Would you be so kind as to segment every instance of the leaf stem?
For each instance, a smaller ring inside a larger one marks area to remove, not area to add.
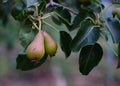
[[[41,30],[41,23],[42,25],[40,17],[38,21],[39,21],[39,30]]]
[[[44,21],[43,22],[43,23],[49,26],[54,30],[59,33],[59,29],[58,31],[55,27],[48,23]]]
[[[41,18],[41,19],[45,19],[55,14],[55,12],[51,12],[46,14],[42,17]]]
[[[36,7],[36,16],[38,16],[38,6],[34,6]]]
[[[38,30],[39,30],[39,28],[33,20],[32,21],[33,17],[31,15],[29,19],[31,21],[34,27]],[[32,18],[32,19],[31,20],[31,18]]]
[[[93,24],[96,24],[94,20],[92,19],[94,18],[88,17],[87,16],[86,21],[88,19],[92,21]]]

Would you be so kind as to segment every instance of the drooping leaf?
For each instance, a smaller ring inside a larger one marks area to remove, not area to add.
[[[118,63],[117,68],[120,68],[120,42],[118,45]]]
[[[101,0],[97,1],[99,0],[91,0],[91,2],[97,5],[101,5],[100,4],[102,1]]]
[[[71,36],[66,32],[64,31],[60,31],[60,42],[61,48],[64,52],[67,58],[71,53],[70,44],[72,40]]]
[[[116,19],[112,19],[107,21],[108,25],[107,23],[107,28],[108,28],[113,38],[113,42],[115,43],[119,43],[120,41],[120,35],[119,37],[120,33],[120,25],[119,21],[116,20]]]
[[[92,4],[90,5],[89,5],[88,9],[93,12],[97,12],[100,13],[101,11],[101,10],[100,6],[94,5],[96,4]]]
[[[46,10],[46,1],[42,1],[39,6],[38,8],[39,12],[42,12]]]
[[[61,25],[62,23],[58,17],[57,16],[53,16],[51,17],[53,22],[58,25]]]
[[[78,47],[79,50],[83,47],[87,45],[94,45],[99,38],[100,36],[100,32],[99,28],[95,27],[89,32],[89,33],[87,37],[82,41],[81,42]]]
[[[104,5],[102,4],[102,0],[92,0],[90,1],[94,4],[89,7],[95,12],[99,12],[98,13],[102,11],[103,8],[104,10]]]
[[[74,30],[76,28],[80,27],[80,25],[81,21],[82,21],[87,17],[88,17],[87,13],[84,11],[81,12],[77,15],[76,16],[73,21],[71,26],[70,30]]]
[[[96,43],[96,42],[98,39],[100,35],[100,33],[99,28],[94,27],[92,23],[87,20],[83,22],[82,21],[81,26],[77,34],[74,38],[71,43],[71,50],[76,52],[80,50],[80,48],[84,47],[86,45],[92,44]]]
[[[71,21],[71,15],[68,10],[67,10],[62,7],[57,7],[55,10],[58,16],[65,22],[69,24]]]
[[[97,44],[91,45],[90,45],[83,47],[80,53],[79,60],[79,68],[80,72],[84,75],[88,75],[91,70],[96,66],[98,65],[102,57],[103,53],[103,51],[100,45],[96,43]]]
[[[87,11],[89,10],[81,10],[78,15],[76,15],[73,21],[69,30],[71,31],[75,29],[80,27],[82,20],[83,22],[86,18],[91,17],[94,21],[96,18],[96,17],[94,13],[92,12]]]
[[[47,57],[47,55],[46,55],[39,61],[32,61],[27,58],[29,57],[27,57],[25,52],[22,53],[18,55],[16,60],[17,64],[17,65],[16,69],[23,70],[21,71],[26,71],[31,70],[40,66],[46,61]]]

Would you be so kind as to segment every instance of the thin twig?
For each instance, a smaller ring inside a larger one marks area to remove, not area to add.
[[[62,5],[53,1],[54,0],[50,0],[48,4],[46,6],[47,9],[49,6],[58,6],[58,7],[62,6],[66,9],[72,13],[76,15],[79,13],[75,11],[68,7]]]
[[[56,6],[62,6],[66,9],[74,14],[78,15],[77,14],[79,13],[75,11],[68,7],[62,5],[54,2],[53,5]]]
[[[36,24],[31,18],[33,18],[31,15],[29,19],[31,21],[34,27],[38,30],[39,30],[39,28]]]
[[[50,4],[51,3],[46,4],[46,8],[47,8],[51,5]]]
[[[40,18],[43,19],[44,19],[49,17],[55,14],[55,12],[51,12],[46,14],[42,17]]]

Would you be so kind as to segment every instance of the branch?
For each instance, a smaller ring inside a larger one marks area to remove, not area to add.
[[[49,6],[58,6],[58,7],[62,6],[69,11],[76,15],[79,13],[75,11],[68,7],[62,5],[53,1],[54,0],[50,0],[48,4],[46,6],[47,9]]]

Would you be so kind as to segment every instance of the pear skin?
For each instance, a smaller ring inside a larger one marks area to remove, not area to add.
[[[31,43],[27,48],[26,51],[27,57],[31,60],[38,60],[42,59],[45,53],[44,43],[44,39],[43,35],[41,31],[39,31],[32,42]]]
[[[58,47],[56,42],[54,40],[47,32],[43,31],[42,31],[44,36],[44,40],[45,50],[46,54],[51,55],[49,56],[54,56],[56,52]]]
[[[114,16],[117,15],[117,17],[120,21],[120,6],[119,8],[115,8],[112,12],[113,17]]]

